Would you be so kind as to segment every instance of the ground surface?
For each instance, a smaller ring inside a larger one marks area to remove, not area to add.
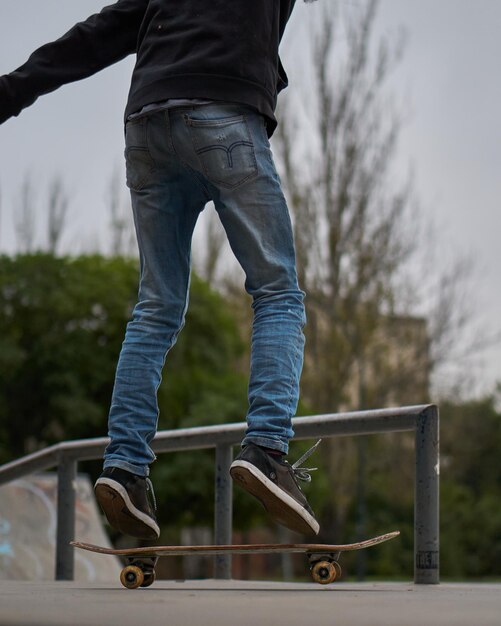
[[[59,626],[63,625],[86,626],[135,626],[139,624],[175,626],[229,626],[306,626],[310,625],[377,626],[443,626],[501,626],[501,584],[446,584],[428,586],[399,583],[335,583],[331,585],[268,583],[260,582],[207,580],[203,581],[158,581],[149,589],[128,590],[117,584],[105,584],[69,582],[30,582],[0,581],[0,626]]]

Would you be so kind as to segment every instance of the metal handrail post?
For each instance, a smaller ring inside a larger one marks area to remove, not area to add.
[[[68,543],[75,538],[76,481],[77,467],[77,460],[66,455],[61,455],[58,466],[57,507],[56,557],[56,570],[55,574],[56,580],[74,580],[74,549]]]
[[[439,434],[439,414],[437,406],[430,406],[417,416],[416,423],[415,443],[416,465],[415,483],[414,526],[415,533],[414,540],[415,553],[414,568],[414,583],[419,584],[439,584],[439,578]]]
[[[215,463],[215,517],[214,544],[232,544],[232,481],[229,472],[232,461],[233,454],[231,445],[220,444],[216,446]],[[217,579],[231,579],[232,575],[232,562],[231,555],[218,555],[214,557],[214,577]]]

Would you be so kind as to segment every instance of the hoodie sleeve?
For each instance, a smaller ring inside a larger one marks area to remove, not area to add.
[[[281,41],[287,24],[295,6],[296,0],[281,0],[280,27],[279,36]],[[279,93],[288,86],[288,77],[282,63],[282,62],[279,56],[278,63],[278,70],[277,93]]]
[[[37,49],[29,58],[26,63],[13,72],[0,77],[0,124],[13,116],[17,116],[23,109],[33,104],[39,96],[52,92],[62,85],[88,77],[124,58],[136,50],[139,31],[149,0],[120,0],[77,24],[60,38]]]

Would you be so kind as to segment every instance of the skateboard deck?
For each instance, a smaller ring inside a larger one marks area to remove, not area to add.
[[[218,545],[174,546],[156,546],[125,549],[111,549],[87,543],[72,541],[70,545],[80,549],[102,554],[126,557],[127,566],[122,569],[120,580],[124,586],[131,589],[150,586],[155,581],[155,566],[159,557],[166,556],[183,556],[192,555],[213,556],[227,554],[245,554],[304,553],[308,558],[313,580],[321,584],[329,584],[341,576],[341,568],[339,564],[339,557],[342,552],[360,550],[391,540],[399,535],[400,531],[395,531],[355,543],[345,544],[316,544],[312,543],[284,544],[240,544]]]

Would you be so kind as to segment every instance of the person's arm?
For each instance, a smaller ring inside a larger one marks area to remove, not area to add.
[[[0,124],[32,104],[40,96],[48,93],[65,84],[88,77],[122,59],[136,50],[138,34],[149,0],[120,0],[114,4],[106,7],[100,12],[77,24],[58,40],[40,47],[31,55],[26,63],[13,72],[0,77]]]

